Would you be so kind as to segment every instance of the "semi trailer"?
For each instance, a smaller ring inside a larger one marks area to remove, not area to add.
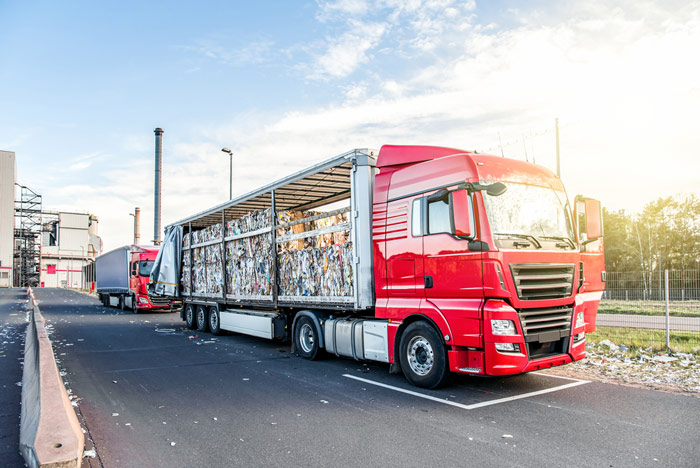
[[[379,150],[357,149],[332,158],[167,226],[162,250],[150,276],[151,293],[184,301],[181,316],[188,327],[217,334],[224,330],[270,339],[290,339],[294,352],[311,361],[324,354],[389,363],[392,371],[401,370],[411,384],[429,389],[442,385],[451,373],[478,375],[511,375],[565,364],[585,357],[586,329],[594,329],[598,302],[604,288],[602,219],[599,201],[578,196],[572,205],[559,178],[548,169],[526,162],[445,147],[385,145]]]
[[[152,267],[159,251],[159,246],[127,245],[108,252],[96,258],[96,288],[98,296],[103,305],[117,307],[123,310],[130,309],[135,312],[151,310],[170,310],[172,306],[177,307],[179,301],[161,297],[149,297],[147,290],[148,283]]]

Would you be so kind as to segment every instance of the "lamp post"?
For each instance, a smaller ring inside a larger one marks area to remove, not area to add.
[[[229,154],[230,158],[230,190],[229,199],[232,199],[232,163],[233,153],[231,149],[225,147],[221,149],[221,151]]]

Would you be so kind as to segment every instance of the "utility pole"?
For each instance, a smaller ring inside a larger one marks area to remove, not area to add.
[[[157,128],[154,130],[155,136],[155,172],[154,195],[154,235],[153,242],[156,246],[161,244],[161,239],[160,235],[161,227],[161,192],[162,170],[162,136],[164,132],[162,128]]]
[[[559,178],[561,176],[560,171],[560,148],[559,131],[558,118],[555,118],[555,122],[556,144],[556,173]]]
[[[229,200],[233,199],[232,198],[232,161],[233,153],[231,149],[225,147],[220,150],[230,155],[230,189]]]

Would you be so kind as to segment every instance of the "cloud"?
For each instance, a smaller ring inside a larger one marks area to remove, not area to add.
[[[338,99],[322,106],[297,108],[280,115],[276,109],[238,112],[219,125],[194,128],[166,147],[163,180],[163,226],[228,199],[228,158],[219,151],[223,145],[234,149],[234,196],[352,148],[399,144],[431,144],[484,151],[533,161],[553,169],[555,165],[554,119],[559,116],[562,177],[571,195],[580,193],[601,198],[607,208],[635,211],[658,196],[697,190],[700,162],[695,153],[700,144],[695,115],[700,105],[700,73],[689,54],[700,44],[700,5],[690,3],[632,2],[561,2],[551,10],[518,11],[516,17],[502,19],[508,28],[480,19],[472,4],[461,2],[397,2],[372,3],[342,2],[323,10],[322,24],[337,27],[338,33],[308,51],[319,83],[338,87]],[[113,248],[130,242],[132,207],[141,205],[143,240],[152,236],[153,161],[123,160],[128,171],[101,167],[99,188],[67,187],[56,200],[76,200],[99,216],[106,247]],[[388,56],[407,61],[400,74],[378,66]],[[152,138],[126,138],[125,146],[152,151]],[[442,30],[435,45],[413,39],[432,36]],[[358,70],[368,70],[354,79]]]

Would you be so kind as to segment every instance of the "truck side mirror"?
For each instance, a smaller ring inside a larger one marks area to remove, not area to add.
[[[578,195],[575,199],[575,218],[577,221],[577,228],[580,239],[584,245],[603,237],[602,213],[600,201],[588,198]]]
[[[585,199],[586,227],[586,232],[589,240],[597,239],[602,237],[602,221],[601,206],[599,200],[589,199]]]
[[[465,237],[472,237],[472,217],[471,206],[468,190],[458,190],[451,192],[451,197],[454,225],[454,231],[455,235]]]

